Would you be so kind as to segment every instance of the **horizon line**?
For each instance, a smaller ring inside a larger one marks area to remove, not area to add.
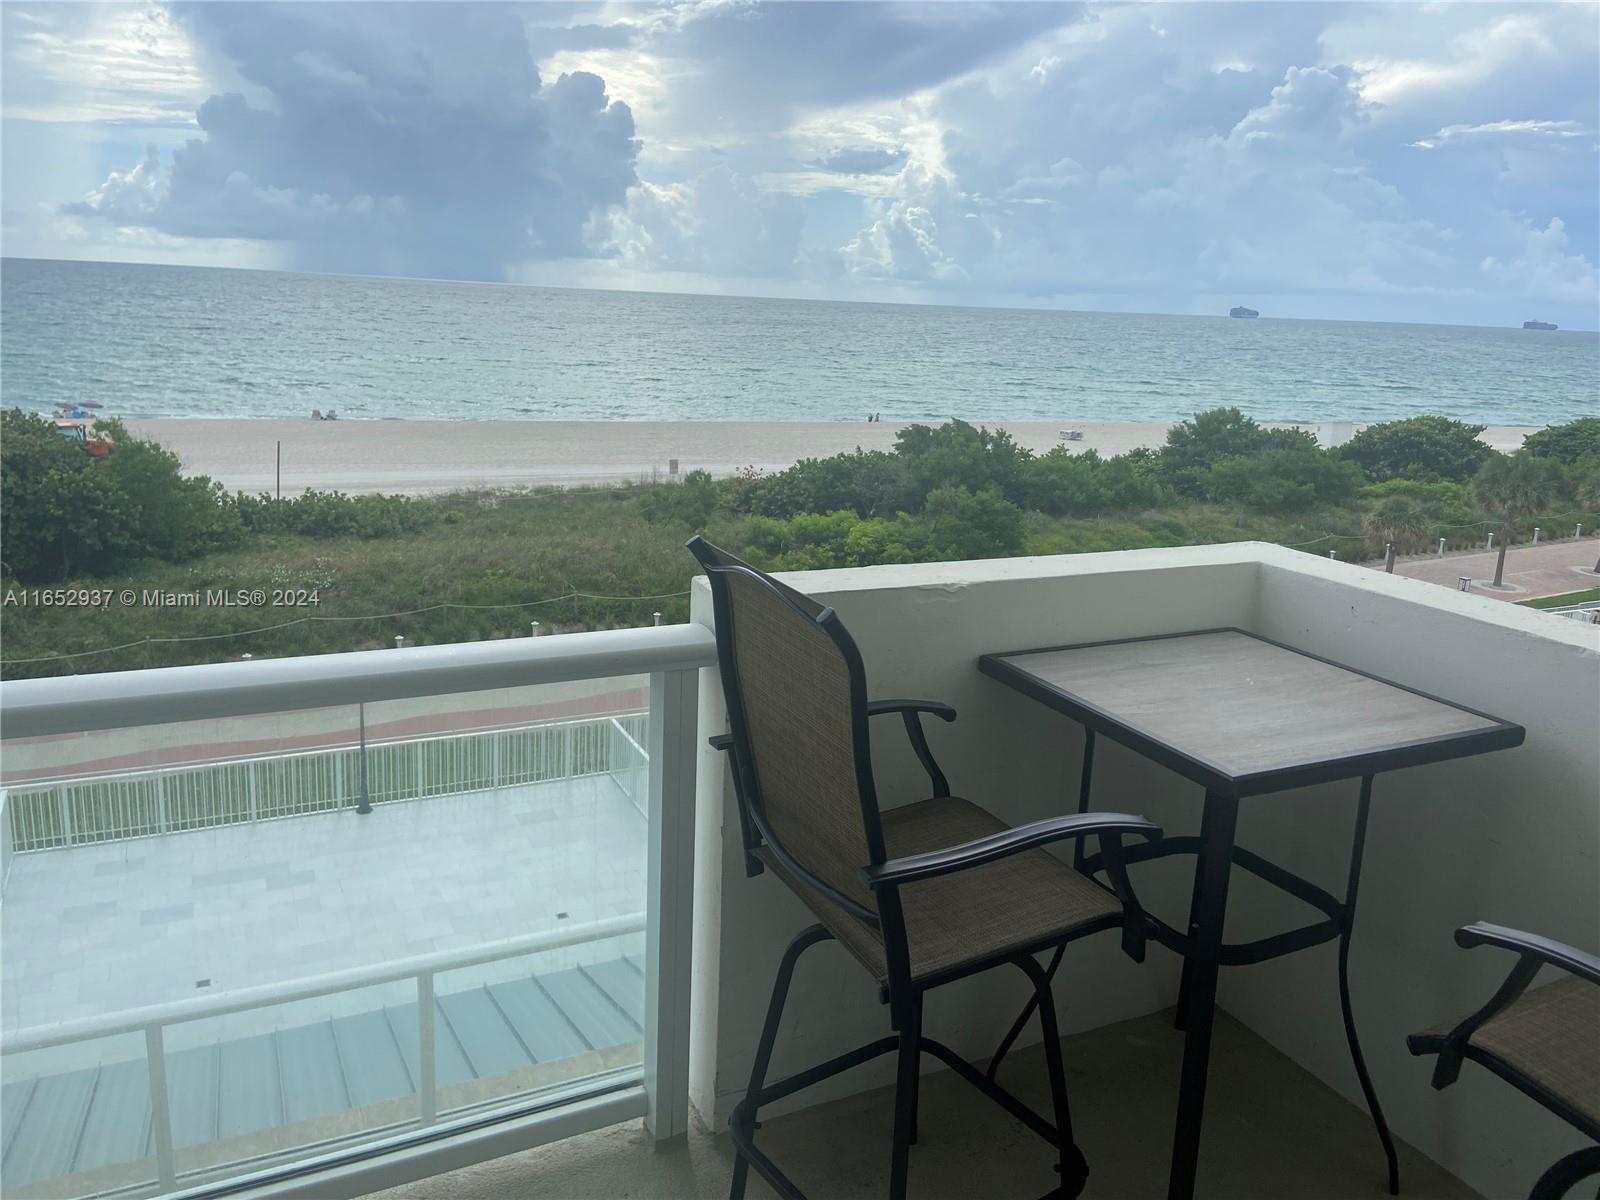
[[[969,301],[852,299],[835,297],[801,297],[737,292],[646,289],[597,285],[585,286],[514,281],[287,269],[283,268],[108,259],[66,258],[0,254],[0,262],[72,263],[193,270],[213,270],[406,283],[430,283],[649,296],[689,296],[718,299],[917,308],[950,308],[997,312],[1059,313],[1084,315],[1235,319],[1227,313],[1162,312],[1158,311],[1072,308],[1043,305],[991,304]],[[1324,323],[1392,325],[1405,327],[1522,330],[1520,325],[1476,324],[1445,321],[1400,321],[1331,317],[1257,316],[1254,320]],[[1600,329],[1560,327],[1554,333],[1598,333]]]

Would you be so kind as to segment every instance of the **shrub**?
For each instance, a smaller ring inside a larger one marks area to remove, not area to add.
[[[1532,454],[1553,459],[1571,465],[1588,456],[1600,456],[1600,417],[1583,417],[1562,425],[1550,426],[1529,435],[1525,440],[1523,449]]]
[[[1023,472],[1025,507],[1052,515],[1092,515],[1111,510],[1155,506],[1171,497],[1153,471],[1154,456],[1147,452],[1102,459],[1093,448],[1075,456],[1064,447],[1057,447],[1024,463]]]
[[[183,478],[176,456],[154,443],[132,438],[117,421],[97,422],[96,431],[110,436],[115,447],[109,459],[92,459],[81,446],[61,437],[50,420],[14,409],[0,417],[0,538],[6,567],[22,582],[47,582],[82,576],[104,576],[148,557],[177,563],[234,544],[243,529],[219,485],[204,477]]]
[[[352,537],[371,539],[400,536],[422,530],[445,516],[446,508],[436,499],[380,494],[347,495],[343,493],[308,490],[297,497],[277,501],[265,493],[253,496],[237,492],[230,503],[243,527],[255,533],[286,533],[321,539]]]
[[[904,462],[919,499],[934,490],[946,487],[963,488],[974,494],[993,489],[1013,504],[1024,501],[1024,467],[1032,453],[1018,446],[1007,431],[976,427],[956,419],[936,427],[915,424],[899,431],[896,438],[896,455]]]
[[[1359,498],[1370,506],[1373,513],[1395,501],[1404,501],[1418,512],[1433,531],[1446,526],[1464,527],[1477,519],[1467,485],[1443,481],[1431,482],[1396,479],[1379,484],[1368,485],[1360,490]],[[1396,506],[1393,511],[1400,514],[1407,511],[1406,506]]]
[[[1368,479],[1375,482],[1397,479],[1465,482],[1475,474],[1494,451],[1477,439],[1485,426],[1464,423],[1440,416],[1428,415],[1374,424],[1358,433],[1338,451],[1343,458],[1357,465]]]
[[[803,459],[788,469],[747,484],[749,510],[763,516],[788,518],[804,512],[825,513],[849,509],[862,517],[887,516],[920,508],[926,488],[919,490],[905,461],[893,453],[858,450],[822,459]]]
[[[1229,458],[1209,469],[1201,479],[1205,492],[1214,499],[1237,503],[1262,512],[1296,512],[1313,507],[1348,503],[1354,496],[1361,480],[1356,467],[1317,449],[1274,449],[1251,458]]]
[[[728,497],[725,490],[704,469],[687,472],[681,482],[654,485],[644,490],[640,498],[640,510],[645,519],[654,523],[676,523],[697,530],[702,530]]]
[[[1206,410],[1172,427],[1157,460],[1160,477],[1178,494],[1194,498],[1208,498],[1206,475],[1212,468],[1227,460],[1254,457],[1275,450],[1315,450],[1315,438],[1299,430],[1269,430],[1234,407]]]
[[[1024,524],[1022,511],[1004,497],[998,489],[987,489],[975,493],[963,488],[947,487],[930,492],[925,511],[929,550],[935,560],[955,560],[1013,556],[1021,553],[1024,545]]]

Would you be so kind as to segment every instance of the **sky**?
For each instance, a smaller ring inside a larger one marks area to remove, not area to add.
[[[1594,330],[1600,305],[1600,7],[1592,3],[1238,3],[1094,4],[941,2],[377,4],[286,3],[0,5],[0,249],[6,255],[380,274],[647,290],[1143,312],[1217,313],[1243,303],[1271,316],[1502,325],[1537,319]]]

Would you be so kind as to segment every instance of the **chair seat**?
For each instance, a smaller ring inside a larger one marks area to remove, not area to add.
[[[1568,977],[1524,993],[1500,1014],[1492,1018],[1471,1035],[1468,1044],[1549,1090],[1593,1125],[1600,1126],[1600,986],[1581,978]]]
[[[1115,897],[1088,877],[1041,849],[1024,851],[978,867],[903,885],[901,892],[913,981],[956,976],[973,964],[1058,941],[1090,927],[1120,926],[1122,909]],[[1009,826],[978,806],[960,797],[940,797],[881,812],[885,842],[890,859],[951,847],[1005,830]],[[837,939],[885,986],[889,974],[882,939],[876,930],[806,886],[798,885],[764,846],[756,852],[772,870],[786,881]],[[870,907],[873,899],[864,884],[859,899]]]

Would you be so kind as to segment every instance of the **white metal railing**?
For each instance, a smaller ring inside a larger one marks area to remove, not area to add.
[[[639,739],[645,732],[643,720],[614,717],[610,719],[609,774],[612,780],[642,815],[647,815],[647,796],[649,755]]]
[[[1591,601],[1574,605],[1559,607],[1543,610],[1552,615],[1583,622],[1600,624],[1600,601]]]
[[[659,1140],[688,1130],[689,955],[692,908],[697,672],[716,663],[712,631],[699,625],[678,625],[476,643],[8,682],[0,685],[0,719],[5,737],[30,737],[593,679],[649,674],[650,704],[645,752],[647,843],[645,1031],[642,1068],[647,1126]],[[368,973],[321,977],[22,1034],[0,1042],[3,1055],[138,1029],[145,1031],[160,1190],[170,1193],[177,1185],[166,1089],[163,1033],[168,1026],[212,1015],[406,978],[416,979],[421,1045],[432,1046],[432,983],[439,970],[542,950],[555,944],[537,937],[504,941],[466,955],[438,955],[388,964]],[[430,1061],[423,1074],[417,1118],[426,1124],[437,1117],[437,1084]],[[562,944],[611,936],[624,930],[600,924],[559,934]],[[455,1140],[425,1151],[439,1162],[459,1161]]]
[[[0,682],[0,712],[6,739],[305,709],[698,668],[715,662],[715,641],[710,629],[697,625],[672,625],[527,638],[190,666]]]
[[[9,792],[0,788],[0,894],[2,896],[9,876],[14,849],[11,825]]]
[[[53,780],[12,786],[5,829],[13,850],[25,852],[340,810],[364,799],[373,804],[450,795],[608,773],[641,812],[638,737],[642,735],[645,712],[625,715],[335,747],[223,761]]]

